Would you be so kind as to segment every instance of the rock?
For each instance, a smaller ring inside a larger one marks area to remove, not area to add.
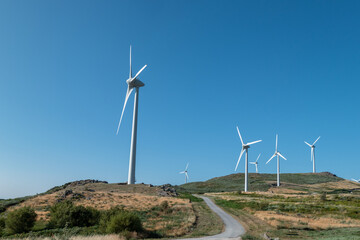
[[[80,193],[73,193],[72,197],[70,198],[73,200],[78,200],[86,197],[82,194]]]
[[[66,190],[63,195],[64,199],[65,198],[69,195],[73,194],[73,192],[70,188],[69,190]]]
[[[263,237],[265,237],[263,238],[267,240],[271,240],[271,239],[265,232]]]
[[[65,184],[67,188],[68,187],[72,187],[84,185],[92,183],[103,183],[108,184],[108,182],[106,181],[102,181],[90,179],[86,179],[88,180],[82,180],[70,182]]]
[[[171,184],[167,184],[159,186],[160,190],[159,193],[158,191],[159,196],[170,196],[174,197],[178,196],[177,192],[176,192],[175,188],[173,188]]]

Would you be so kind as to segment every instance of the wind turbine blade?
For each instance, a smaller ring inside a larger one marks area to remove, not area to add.
[[[184,171],[180,172],[178,173],[180,174],[184,174],[186,172]]]
[[[276,133],[276,151],[277,153],[278,140],[278,135]]]
[[[129,77],[131,80],[132,76],[132,64],[131,61],[132,63],[131,59],[132,61],[131,57],[132,53],[131,55],[131,44],[130,46],[130,66]]]
[[[262,141],[263,140],[259,140],[257,141],[252,142],[245,144],[247,145],[251,145]]]
[[[320,138],[320,135],[313,144],[314,146],[315,144]]]
[[[185,171],[187,171],[189,164],[188,162],[185,169]]]
[[[248,162],[251,164],[256,164],[256,162]]]
[[[242,150],[238,159],[235,169],[235,172],[237,170],[239,163],[244,152],[244,150]]]
[[[257,158],[256,161],[257,164],[259,158],[261,154],[262,153],[260,153]]]
[[[119,130],[121,123],[125,108],[130,95],[133,89],[132,87],[130,90],[129,85],[128,87],[125,100],[121,115],[120,120],[118,126],[116,135],[118,135]]]
[[[279,153],[277,154],[285,160],[287,160],[284,156]]]
[[[360,181],[357,180],[352,178],[353,181],[358,182]]]
[[[238,126],[237,127],[238,134],[242,143],[242,145],[244,145],[240,132]]]
[[[189,181],[189,177],[186,171],[185,173],[186,177]]]
[[[146,65],[144,66],[143,67],[143,68],[139,70],[137,74],[132,78],[135,79],[136,79],[141,72],[148,66]]]
[[[267,165],[269,161],[270,162],[276,155],[274,154],[266,163]]]
[[[305,141],[304,140],[305,144],[306,144],[310,147],[312,147],[310,144]]]

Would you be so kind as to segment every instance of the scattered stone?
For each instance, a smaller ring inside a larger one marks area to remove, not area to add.
[[[64,194],[63,195],[64,199],[65,198],[69,195],[73,194],[73,192],[70,188],[69,190],[65,190]]]
[[[159,196],[169,196],[174,197],[178,196],[178,195],[174,187],[173,188],[171,184],[167,184],[159,186],[160,190],[158,193]]]
[[[67,188],[68,187],[71,187],[80,186],[92,183],[103,183],[108,184],[108,182],[106,181],[102,181],[90,179],[86,179],[88,180],[82,180],[70,182],[65,184]]]
[[[85,196],[83,194],[79,193],[73,193],[73,195],[71,197],[72,200],[77,200],[85,198]]]
[[[271,239],[265,232],[263,237],[265,237],[263,238],[267,240],[271,240]]]

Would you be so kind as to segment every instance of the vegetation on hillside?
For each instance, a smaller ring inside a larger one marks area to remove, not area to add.
[[[324,193],[320,194],[289,194],[251,193],[232,192],[234,193],[217,193],[211,194],[215,199],[216,204],[223,208],[227,211],[237,216],[247,229],[248,233],[245,239],[259,239],[265,233],[270,237],[284,239],[320,239],[330,237],[336,237],[332,239],[349,239],[348,236],[359,236],[350,239],[360,239],[360,193],[344,194],[328,194]],[[334,233],[339,233],[339,235],[333,236]],[[343,231],[340,229],[348,229],[348,231]],[[349,231],[349,227],[354,228]]]
[[[221,177],[217,177],[203,182],[194,182],[181,185],[176,187],[179,192],[197,193],[222,192],[227,192],[238,191],[239,189],[243,189],[244,183],[244,173],[238,173]],[[282,186],[293,189],[298,190],[308,191],[308,187],[305,185],[313,185],[322,183],[335,182],[344,180],[330,173],[325,172],[323,173],[297,173],[281,174],[280,177]],[[276,182],[276,174],[263,174],[249,173],[249,191],[266,191],[275,186]]]
[[[196,217],[190,201],[197,202],[202,200],[188,194],[183,195],[179,198],[171,197],[177,193],[173,191],[166,192],[168,188],[156,187],[143,184],[130,185],[116,184],[108,184],[104,182],[91,182],[87,181],[77,181],[53,188],[46,193],[40,194],[27,198],[3,201],[6,211],[0,214],[0,235],[7,238],[42,237],[70,235],[80,235],[109,234],[114,233],[133,238],[144,238],[149,237],[153,238],[183,236],[196,229]],[[38,214],[35,221],[25,230],[12,231],[10,227],[9,216],[23,208],[30,209]]]

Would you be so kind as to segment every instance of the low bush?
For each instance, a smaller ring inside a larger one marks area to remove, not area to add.
[[[24,207],[13,211],[8,214],[6,220],[5,219],[6,228],[8,229],[9,233],[15,234],[16,233],[22,233],[29,232],[33,227],[35,223],[37,215],[34,210],[34,209],[28,207]]]
[[[1,217],[0,218],[0,237],[1,237],[5,228],[5,219]]]
[[[142,223],[140,218],[137,214],[130,212],[118,207],[116,207],[108,210],[102,213],[100,221],[100,228],[102,232],[107,233],[120,233],[125,231],[134,232],[142,232],[143,230]]]
[[[76,206],[70,201],[64,201],[54,205],[50,209],[50,217],[49,228],[64,228],[65,226],[72,227],[87,227],[95,225],[99,223],[100,216],[100,212],[94,208],[81,206]]]
[[[181,193],[179,196],[179,198],[188,199],[191,201],[189,202],[201,202],[204,200],[201,198],[195,197],[195,196],[189,193]]]
[[[221,206],[237,209],[242,209],[246,207],[253,209],[253,210],[264,211],[269,209],[269,203],[265,202],[261,201],[263,202],[244,202],[232,200],[225,200],[219,199],[221,200],[216,200],[216,204],[220,205]]]
[[[120,233],[124,231],[136,232],[140,232],[143,230],[141,221],[139,217],[135,214],[131,212],[123,211],[111,217],[107,228],[107,233]]]

